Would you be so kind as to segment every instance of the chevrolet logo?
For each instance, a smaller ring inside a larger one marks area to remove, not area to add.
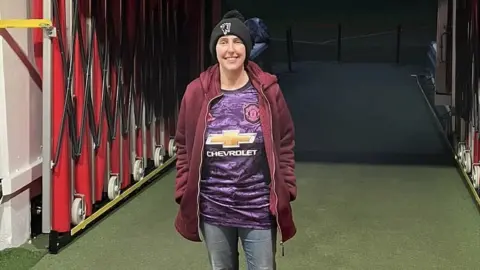
[[[211,145],[221,145],[225,148],[236,148],[240,147],[240,144],[248,144],[253,143],[256,137],[256,133],[241,133],[237,130],[230,130],[226,131],[223,131],[222,134],[210,134],[207,139],[206,144]]]

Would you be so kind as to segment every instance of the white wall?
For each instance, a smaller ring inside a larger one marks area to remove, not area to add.
[[[42,106],[42,93],[31,78],[28,71],[17,55],[0,36],[0,176],[2,183],[4,196],[0,203],[0,250],[11,247],[16,247],[28,241],[30,234],[30,197],[32,196],[31,183],[41,176]],[[19,0],[15,1],[0,1],[0,19],[24,19],[29,18],[30,0]],[[33,45],[31,31],[26,29],[8,29],[9,32],[27,55],[31,62],[34,63]]]

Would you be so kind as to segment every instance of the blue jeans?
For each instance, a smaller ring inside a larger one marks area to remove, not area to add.
[[[201,229],[208,251],[210,263],[213,270],[239,270],[238,238],[242,243],[243,249],[245,253],[247,262],[248,270],[276,270],[275,258],[276,248],[276,229],[266,230],[261,230],[227,227],[217,226],[201,222]]]

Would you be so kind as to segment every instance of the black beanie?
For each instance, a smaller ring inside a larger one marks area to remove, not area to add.
[[[213,28],[210,40],[209,47],[211,53],[216,61],[216,44],[219,38],[223,36],[230,35],[234,35],[241,39],[245,46],[246,50],[246,61],[248,60],[253,46],[249,28],[245,25],[245,19],[241,13],[236,10],[233,10],[226,13],[223,17],[221,21]]]

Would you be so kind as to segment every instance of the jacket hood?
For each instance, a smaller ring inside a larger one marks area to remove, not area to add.
[[[255,62],[249,61],[246,67],[246,70],[255,87],[260,91],[261,89],[266,90],[271,86],[277,83],[278,81],[277,77],[269,73],[263,71]],[[201,73],[199,77],[203,91],[207,94],[215,95],[220,93],[220,75],[218,63],[217,63]]]

